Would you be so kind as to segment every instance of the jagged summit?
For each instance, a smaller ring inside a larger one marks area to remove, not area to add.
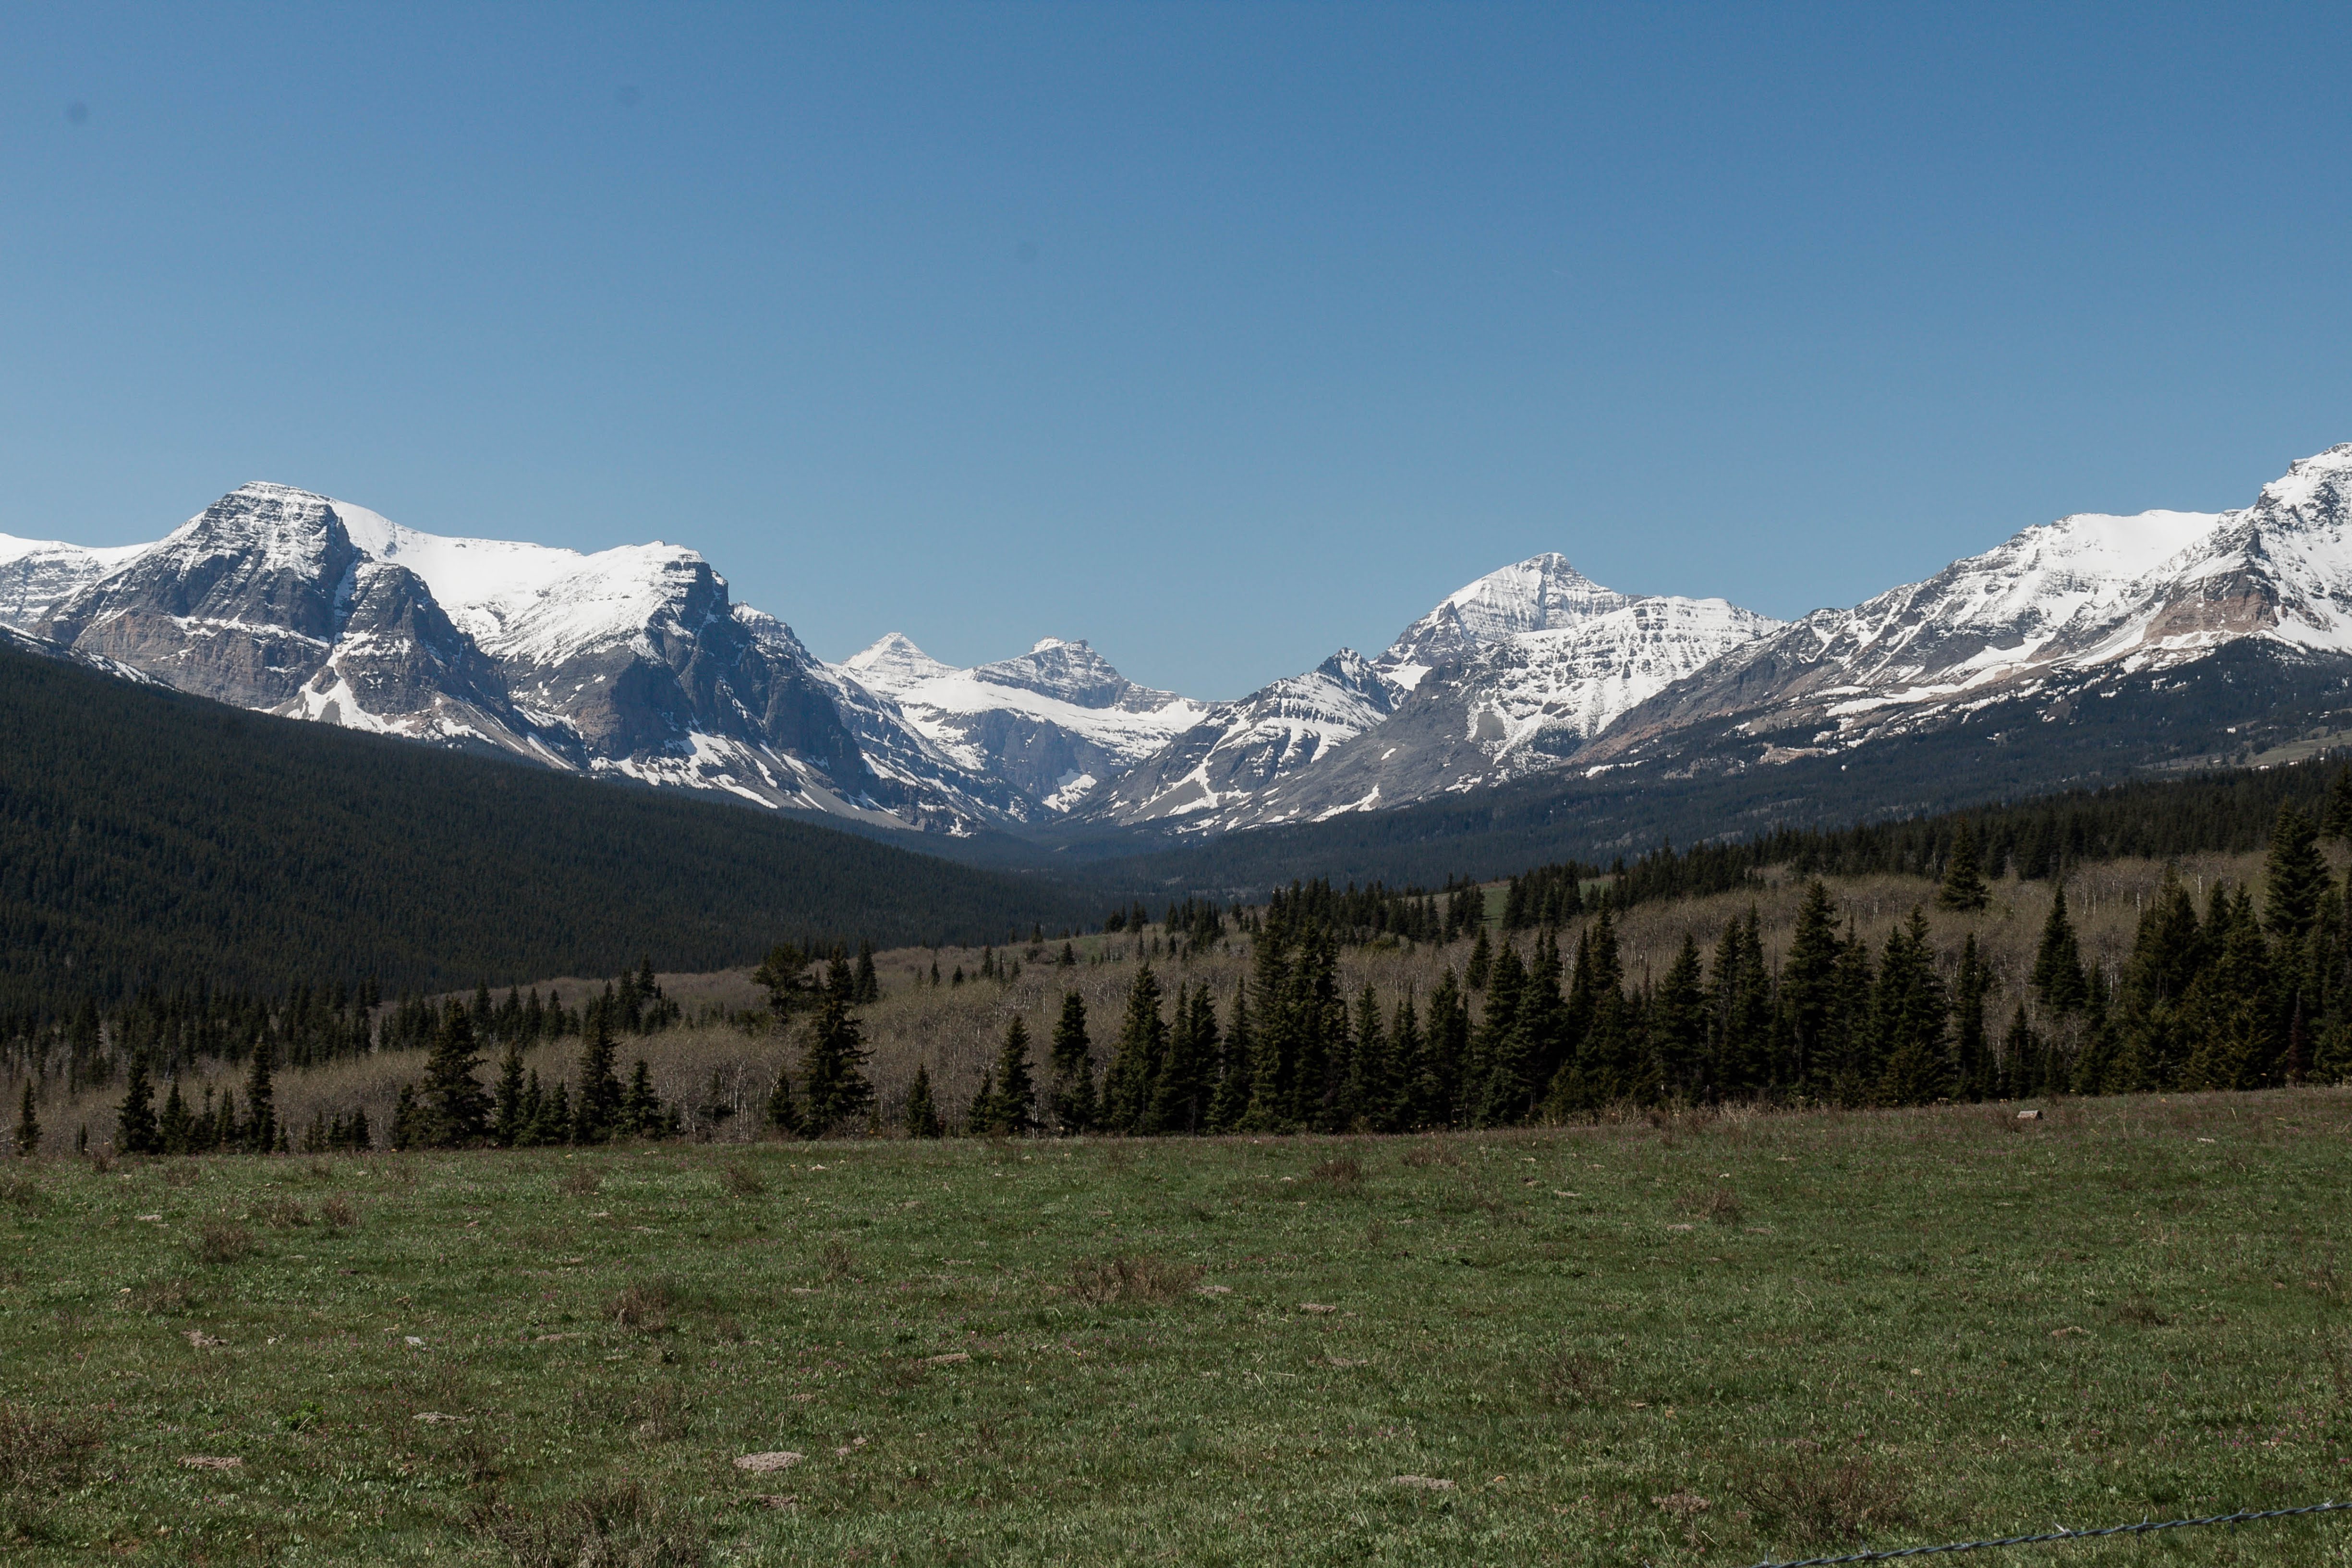
[[[1524,632],[1562,628],[1632,604],[1633,597],[1599,585],[1574,568],[1563,554],[1544,552],[1490,573],[1456,590],[1400,635],[1380,659],[1381,666],[1402,685],[1412,686],[1427,668]]]
[[[262,480],[239,486],[153,544],[104,550],[0,536],[0,622],[18,643],[254,709],[888,825],[961,831],[1071,817],[1193,833],[1295,822],[1411,803],[1544,774],[1675,778],[1821,756],[2000,711],[2000,725],[2060,723],[2129,676],[2151,692],[2199,689],[2200,714],[2257,702],[2239,675],[2291,666],[2294,690],[2352,689],[2352,443],[2299,460],[2235,511],[2073,515],[2031,528],[1916,583],[1785,625],[1717,599],[1626,595],[1593,582],[1556,552],[1502,566],[1448,594],[1373,660],[1347,648],[1234,702],[1205,703],[1131,682],[1084,638],[1043,637],[1022,654],[966,668],[949,666],[895,631],[835,667],[813,658],[783,621],[732,601],[726,580],[696,551],[656,541],[595,552],[426,532],[317,492]]]
[[[903,633],[892,631],[843,662],[840,667],[871,690],[895,698],[923,680],[951,673],[953,668],[929,656]]]

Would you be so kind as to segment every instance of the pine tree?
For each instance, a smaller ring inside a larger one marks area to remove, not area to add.
[[[772,1089],[764,1105],[764,1120],[768,1126],[788,1136],[798,1136],[803,1130],[802,1112],[793,1099],[789,1075],[780,1068]]]
[[[1878,1076],[1877,1097],[1884,1104],[1914,1105],[1927,1103],[1949,1094],[1950,1072],[1944,1048],[1949,1005],[1936,968],[1924,912],[1916,908],[1907,923],[1890,931],[1878,976],[1874,999],[1875,1034],[1885,1058]]]
[[[446,1012],[424,1073],[417,1138],[419,1145],[444,1148],[467,1147],[482,1138],[490,1100],[474,1074],[479,1064],[472,1022],[466,1010],[453,1005]],[[258,1123],[262,1114],[257,1110],[254,1120]]]
[[[1426,1046],[1433,1092],[1428,1116],[1430,1126],[1454,1126],[1465,1120],[1465,1100],[1470,1026],[1466,999],[1451,966],[1442,969],[1430,1000]]]
[[[1255,945],[1252,977],[1248,987],[1255,1010],[1255,1039],[1248,1068],[1248,1098],[1237,1128],[1254,1131],[1279,1131],[1287,1128],[1288,1076],[1295,1068],[1297,1044],[1289,1001],[1291,969],[1287,949],[1279,933],[1261,931]]]
[[[995,1088],[990,1131],[1015,1137],[1035,1128],[1035,1095],[1029,1060],[1030,1038],[1024,1020],[1017,1014],[1008,1021],[994,1075]]]
[[[389,1146],[396,1152],[420,1147],[419,1129],[420,1110],[413,1084],[404,1083],[399,1088],[389,1128]]]
[[[120,1152],[131,1154],[160,1153],[161,1147],[145,1050],[140,1049],[132,1052],[124,1097],[117,1111],[116,1148]]]
[[[1396,1079],[1396,1099],[1390,1121],[1397,1131],[1412,1131],[1438,1124],[1438,1107],[1443,1098],[1433,1056],[1428,1047],[1410,988],[1397,1002],[1390,1027],[1391,1054]]]
[[[2331,874],[2316,843],[2316,834],[2308,820],[2290,804],[2282,805],[2272,833],[2266,870],[2267,894],[2264,923],[2273,934],[2298,939],[2309,929],[2316,914],[2321,896],[2328,888]]]
[[[2321,828],[2327,837],[2338,839],[2352,837],[2352,767],[2339,767],[2331,784]]]
[[[2019,1001],[2001,1045],[2000,1099],[2021,1099],[2041,1092],[2042,1086],[2040,1042],[2028,1019],[2023,1001]]]
[[[1990,893],[1980,869],[1975,840],[1969,823],[1964,820],[1958,826],[1937,900],[1942,908],[1957,910],[1979,910],[1988,906]]]
[[[603,1005],[592,1006],[579,1064],[577,1097],[573,1104],[571,1142],[581,1145],[603,1142],[619,1130],[624,1093],[616,1069],[616,1058],[612,1019],[615,1009],[614,993],[608,988]]]
[[[966,1136],[983,1137],[992,1134],[996,1121],[995,1092],[993,1071],[985,1069],[973,1098],[967,1107],[960,1129]]]
[[[1780,1002],[1792,1058],[1784,1068],[1784,1079],[1791,1087],[1815,1085],[1831,1074],[1837,1007],[1837,973],[1842,948],[1836,928],[1835,910],[1825,884],[1816,878],[1806,889],[1781,973]]]
[[[1658,984],[1650,1023],[1661,1089],[1696,1100],[1713,1100],[1719,1092],[1719,1086],[1710,1080],[1707,1069],[1706,1005],[1701,959],[1694,934],[1685,929],[1680,951]]]
[[[193,1152],[193,1121],[177,1078],[172,1080],[159,1122],[158,1133],[163,1152],[167,1154],[183,1155]]]
[[[1476,934],[1465,973],[1465,983],[1471,991],[1483,991],[1487,987],[1494,957],[1486,929],[1482,923]]]
[[[1256,1046],[1248,1014],[1247,986],[1236,990],[1227,1026],[1223,1030],[1215,1087],[1210,1098],[1207,1130],[1221,1134],[1237,1130],[1245,1120],[1250,1101]]]
[[[660,1102],[651,1085],[648,1063],[641,1058],[635,1060],[632,1079],[625,1096],[619,1119],[620,1129],[627,1135],[650,1139],[661,1138],[667,1129]]]
[[[1084,1001],[1076,991],[1066,992],[1050,1045],[1048,1109],[1057,1129],[1066,1134],[1084,1132],[1093,1124],[1097,1114],[1097,1097]]]
[[[919,1139],[938,1139],[943,1136],[944,1129],[936,1108],[930,1079],[926,1065],[919,1065],[909,1089],[905,1110],[905,1127],[908,1137]]]
[[[870,1004],[880,1001],[881,994],[877,973],[874,960],[874,950],[870,941],[861,940],[857,956],[854,980],[855,1000],[860,1004]]]
[[[2081,1010],[2087,998],[2087,983],[2083,972],[2075,934],[2069,920],[2063,884],[2054,889],[2053,903],[2041,941],[2031,981],[2044,1005],[2054,1015],[2062,1017]]]
[[[256,1039],[247,1081],[247,1117],[245,1131],[246,1142],[255,1152],[268,1153],[274,1148],[278,1133],[274,1105],[274,1048],[267,1034]]]
[[[542,1100],[540,1117],[534,1124],[533,1142],[546,1146],[561,1145],[571,1141],[573,1130],[573,1115],[568,1086],[559,1080]]]
[[[29,1159],[37,1155],[41,1139],[41,1128],[37,1118],[32,1080],[28,1076],[23,1086],[20,1106],[20,1114],[15,1136],[16,1152],[20,1157]],[[176,1082],[173,1092],[176,1099]]]
[[[816,1017],[810,1024],[803,1054],[803,1076],[807,1100],[807,1131],[820,1136],[870,1110],[874,1090],[863,1069],[868,1056],[860,1022],[850,1012],[849,986],[829,982]],[[835,964],[834,970],[846,978],[847,965]]]
[[[509,1041],[502,1058],[500,1075],[495,1097],[492,1138],[500,1147],[515,1147],[523,1138],[526,1127],[524,1068],[521,1040],[519,1037]]]
[[[1160,1014],[1160,988],[1149,962],[1139,967],[1131,986],[1112,1059],[1105,1074],[1102,1100],[1104,1126],[1113,1132],[1131,1134],[1141,1131],[1167,1044],[1167,1028]]]
[[[1966,1100],[1982,1100],[1990,1090],[1990,1054],[1987,1041],[1985,1004],[1991,973],[1980,959],[1974,932],[1966,936],[1954,988],[1954,1073],[1956,1096]]]

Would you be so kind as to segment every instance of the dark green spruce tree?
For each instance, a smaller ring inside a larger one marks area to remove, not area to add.
[[[1989,904],[1990,889],[1981,870],[1974,836],[1967,820],[1958,826],[1937,900],[1939,907],[1958,911],[1982,910]]]
[[[873,1107],[873,1088],[864,1070],[868,1055],[862,1025],[851,1011],[854,984],[847,963],[834,963],[818,1010],[808,1027],[803,1058],[803,1080],[807,1101],[806,1126],[812,1136],[832,1131],[867,1115]]]
[[[480,1064],[472,1021],[466,1008],[452,1006],[446,1010],[425,1067],[418,1104],[417,1144],[449,1149],[468,1146],[484,1138],[490,1100],[474,1073]],[[267,1113],[256,1106],[251,1119],[257,1123]]]
[[[2317,834],[2308,820],[2290,804],[2282,805],[2271,835],[2266,870],[2266,901],[2263,922],[2273,935],[2297,941],[2310,930],[2330,882],[2329,868],[2317,846]]]
[[[1084,1000],[1076,990],[1066,993],[1050,1045],[1047,1108],[1055,1128],[1064,1134],[1083,1133],[1092,1126],[1097,1117],[1097,1094]]]
[[[492,1122],[492,1140],[501,1147],[515,1147],[523,1141],[526,1131],[525,1082],[521,1042],[519,1037],[509,1040],[503,1055]]]
[[[2053,1015],[2063,1017],[2081,1011],[2088,998],[2087,981],[2084,973],[2075,933],[2069,919],[2063,883],[2054,889],[2053,901],[2039,946],[2031,981],[2044,1006]]]
[[[1112,1059],[1106,1071],[1103,1089],[1103,1122],[1107,1131],[1126,1135],[1141,1132],[1150,1108],[1151,1092],[1167,1049],[1167,1026],[1160,1011],[1161,992],[1150,963],[1140,964],[1130,988]]]
[[[124,1096],[118,1109],[115,1145],[120,1152],[130,1154],[149,1154],[162,1152],[153,1102],[153,1095],[144,1049],[133,1051],[128,1073]]]
[[[578,1070],[578,1089],[572,1106],[572,1142],[583,1145],[601,1143],[619,1132],[625,1092],[617,1073],[615,1047],[612,1021],[616,1008],[610,987],[601,1004],[591,1004]]]
[[[926,1066],[919,1064],[908,1095],[904,1115],[905,1131],[910,1138],[934,1140],[944,1136],[944,1128],[936,1106],[930,1079]]]
[[[801,1109],[795,1102],[789,1076],[780,1068],[772,1089],[764,1104],[763,1117],[767,1126],[787,1136],[797,1136],[803,1131],[804,1122]]]
[[[1030,1038],[1024,1021],[1016,1014],[1008,1022],[994,1071],[994,1088],[986,1131],[996,1135],[1021,1136],[1035,1127],[1035,1094],[1030,1063]]]
[[[247,1082],[247,1116],[244,1140],[252,1151],[267,1154],[276,1147],[279,1134],[274,1102],[274,1047],[266,1033],[255,1041]]]

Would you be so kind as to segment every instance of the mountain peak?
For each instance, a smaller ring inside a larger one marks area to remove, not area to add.
[[[892,631],[842,662],[842,668],[867,689],[890,697],[898,697],[922,681],[954,672],[951,667],[929,656],[903,633]]]
[[[2273,509],[2294,509],[2308,506],[2327,492],[2342,493],[2352,478],[2352,443],[2344,443],[2293,463],[2286,474],[2264,486],[2256,506]]]
[[[1402,633],[1380,661],[1392,671],[1423,668],[1522,633],[1569,627],[1633,604],[1634,598],[1595,584],[1557,552],[1546,552],[1491,572],[1451,594],[1433,609]]]

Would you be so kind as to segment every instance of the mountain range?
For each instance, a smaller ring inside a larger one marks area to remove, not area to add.
[[[1205,701],[1131,683],[1087,642],[1048,637],[1020,656],[962,669],[932,658],[898,632],[836,665],[816,658],[782,620],[740,603],[701,554],[661,542],[595,552],[419,532],[351,503],[277,484],[244,484],[152,545],[99,548],[0,537],[0,621],[24,647],[256,710],[905,832],[1183,842],[1531,790],[1661,792],[1745,778],[1763,799],[1830,768],[1919,747],[2012,782],[2029,751],[2047,781],[2172,762],[2212,749],[2204,731],[2161,735],[2192,687],[2202,718],[2325,720],[2352,668],[2352,444],[2297,462],[2242,510],[2063,517],[1857,605],[1780,622],[1717,599],[1621,594],[1589,580],[1556,552],[1512,563],[1450,594],[1374,658],[1348,649],[1234,701]],[[2148,743],[2116,751],[2120,720],[2144,713]]]

